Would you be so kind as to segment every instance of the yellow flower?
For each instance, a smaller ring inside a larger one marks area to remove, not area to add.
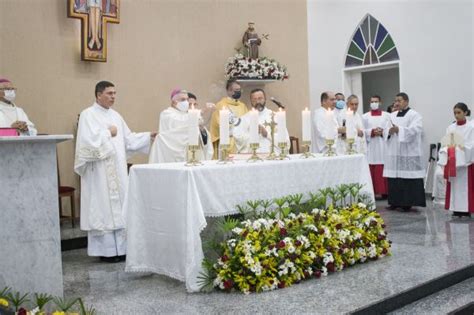
[[[6,299],[0,298],[0,306],[8,307],[9,305],[8,301]]]
[[[56,311],[51,314],[53,315],[65,315],[65,312],[60,311]]]

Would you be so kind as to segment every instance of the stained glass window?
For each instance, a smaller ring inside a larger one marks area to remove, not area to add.
[[[398,52],[394,42],[391,36],[382,24],[376,19],[370,15],[367,15],[363,21],[359,25],[355,31],[350,43],[346,57],[345,66],[350,67],[382,63],[397,60],[399,60]]]

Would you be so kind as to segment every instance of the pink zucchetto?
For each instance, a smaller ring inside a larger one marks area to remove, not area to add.
[[[0,83],[10,83],[12,82],[8,79],[4,77],[0,77]]]
[[[174,89],[173,89],[171,93],[171,97],[169,98],[174,99],[172,98],[178,94],[183,93],[187,93],[186,90],[180,88],[176,88]]]

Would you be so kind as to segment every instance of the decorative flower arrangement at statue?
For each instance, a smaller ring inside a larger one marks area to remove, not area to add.
[[[220,245],[219,257],[215,263],[208,261],[204,264],[208,275],[201,277],[203,285],[227,291],[236,290],[246,293],[267,291],[287,287],[313,277],[318,278],[354,265],[383,257],[390,254],[390,245],[382,218],[375,211],[369,210],[365,204],[359,202],[346,206],[335,207],[338,203],[334,197],[332,203],[327,209],[310,209],[314,202],[300,203],[302,195],[296,195],[296,203],[294,196],[277,199],[277,211],[264,211],[258,214],[255,209],[262,206],[262,201],[248,203],[256,214],[255,219],[242,221],[227,221],[227,227],[235,226]],[[338,188],[331,191],[336,193],[343,190]],[[321,197],[312,196],[313,201]],[[268,203],[263,208],[271,208]],[[323,203],[327,203],[325,195]]]
[[[265,57],[259,57],[259,47],[262,42],[257,33],[255,32],[254,23],[250,22],[246,31],[243,36],[242,41],[243,47],[236,49],[238,53],[228,59],[225,68],[227,78],[273,80],[284,80],[289,78],[286,68],[273,59]],[[269,35],[267,34],[262,34],[263,39],[268,39]]]

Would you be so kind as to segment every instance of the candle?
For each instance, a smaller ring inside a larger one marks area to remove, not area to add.
[[[347,139],[355,139],[356,135],[355,123],[354,118],[354,112],[350,110],[347,110],[346,121],[346,135]]]
[[[259,143],[259,126],[258,113],[255,109],[251,109],[253,110],[249,113],[249,121],[250,143]]]
[[[309,108],[304,108],[306,109],[302,111],[302,140],[305,141],[311,141],[311,112],[307,109]]]
[[[195,110],[193,105],[188,111],[188,145],[198,145],[199,137],[199,124],[200,110],[196,109]]]
[[[229,140],[229,119],[230,113],[228,109],[224,108],[218,113],[220,114],[219,129],[219,140],[220,144],[224,145],[228,145],[230,143]]]
[[[278,112],[275,113],[275,121],[277,125],[276,127],[278,131],[277,132],[275,138],[276,136],[276,142],[279,143],[286,142],[286,131],[285,133],[286,127],[286,112],[284,111],[280,108]]]
[[[326,120],[325,129],[326,136],[325,134],[326,139],[330,140],[334,140],[337,136],[337,128],[333,110],[327,108],[326,113]]]

